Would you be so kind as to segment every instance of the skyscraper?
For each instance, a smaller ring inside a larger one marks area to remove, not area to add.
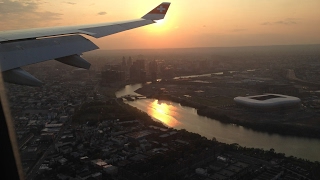
[[[157,79],[157,64],[156,60],[152,60],[154,61],[150,61],[148,65],[149,65],[149,70],[151,81],[156,81]]]

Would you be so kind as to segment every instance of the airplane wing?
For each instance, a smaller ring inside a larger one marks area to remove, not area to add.
[[[73,66],[88,69],[90,68],[90,63],[83,59],[81,56],[83,52],[99,49],[95,44],[81,35],[82,33],[93,37],[98,38],[150,24],[155,23],[155,20],[159,20],[164,18],[170,5],[168,2],[163,2],[141,18],[128,21],[82,25],[44,28],[40,28],[21,30],[4,31],[0,32],[0,68],[4,81],[17,84],[33,86],[38,86],[43,84],[41,81],[19,67],[54,59],[60,62]]]

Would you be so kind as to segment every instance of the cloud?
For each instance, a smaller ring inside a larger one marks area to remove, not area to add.
[[[265,22],[260,25],[293,25],[297,24],[298,19],[292,18],[286,18],[288,19],[272,22]]]
[[[3,0],[1,2],[0,10],[0,14],[1,16],[5,15],[18,13],[21,12],[31,12],[37,9],[37,4],[33,2],[28,2],[24,3],[19,1]]]
[[[100,12],[96,14],[100,15],[106,15],[108,13],[106,12]]]
[[[261,25],[272,25],[272,23],[268,22],[263,22],[265,23],[261,23]]]
[[[77,3],[71,2],[64,2],[64,3],[72,5],[75,5]]]
[[[275,22],[275,24],[279,24],[288,25],[297,24],[297,22],[293,19],[285,19],[287,20],[279,21]]]
[[[248,29],[235,29],[231,30],[231,32],[237,32],[246,31]]]
[[[0,31],[5,30],[13,29],[30,28],[38,27],[43,25],[53,20],[56,20],[60,19],[62,14],[49,11],[41,11],[39,7],[40,3],[46,3],[40,0],[34,1],[21,1],[5,0],[1,0],[0,11]]]

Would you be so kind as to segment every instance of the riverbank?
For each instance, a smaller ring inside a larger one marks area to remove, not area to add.
[[[276,152],[284,153],[288,156],[292,156],[315,161],[320,161],[318,154],[320,147],[320,139],[289,136],[283,136],[275,133],[273,134],[257,131],[230,123],[221,123],[220,121],[214,120],[204,116],[198,115],[196,109],[185,105],[183,106],[179,103],[163,100],[157,100],[153,98],[147,98],[133,101],[126,101],[125,103],[137,108],[142,111],[148,113],[154,121],[160,121],[167,126],[179,130],[184,129],[190,132],[196,133],[209,139],[216,139],[220,142],[227,143],[227,144],[236,143],[243,147],[256,148],[267,150],[274,148]],[[151,91],[157,93],[157,89],[153,88],[155,84],[132,84],[124,87],[119,91],[115,92],[117,97],[129,94],[144,94],[140,92],[143,90],[151,95]],[[149,86],[149,90],[144,88]],[[245,114],[240,111],[239,113]]]
[[[213,138],[209,139],[204,137],[197,133],[191,132],[184,129],[174,129],[166,127],[155,121],[146,113],[136,108],[126,104],[120,101],[116,103],[96,101],[92,101],[84,104],[78,112],[81,117],[90,112],[94,114],[104,116],[101,124],[96,122],[96,118],[92,119],[96,123],[86,123],[89,127],[85,132],[91,131],[92,133],[98,129],[108,135],[106,136],[91,136],[105,141],[106,137],[124,137],[129,134],[141,132],[151,132],[151,134],[143,138],[143,141],[136,141],[130,140],[124,148],[120,146],[119,150],[113,151],[113,155],[121,155],[129,149],[133,153],[126,160],[127,165],[121,168],[121,175],[134,172],[136,177],[140,177],[147,178],[144,174],[148,173],[148,179],[154,179],[159,176],[163,176],[167,174],[177,173],[178,179],[183,179],[186,173],[194,172],[198,168],[207,169],[207,166],[214,165],[227,162],[230,166],[239,164],[245,166],[245,168],[240,167],[236,171],[228,166],[221,166],[221,173],[223,169],[237,172],[241,171],[242,176],[258,175],[268,171],[271,168],[280,167],[283,169],[299,168],[296,177],[300,177],[305,176],[309,179],[316,179],[320,176],[317,173],[319,169],[319,163],[297,158],[292,156],[287,156],[283,153],[277,153],[273,148],[267,149],[249,148],[240,146],[236,143],[228,144],[220,142]],[[107,157],[107,155],[101,155],[100,150],[100,146],[95,146],[95,152],[92,152],[89,157]],[[112,118],[105,116],[111,113],[118,119],[117,121],[111,120]],[[138,162],[133,158],[138,156],[146,159]],[[260,167],[260,173],[251,174],[257,167]],[[148,144],[148,149],[141,148],[141,151],[136,151],[137,148],[144,147],[144,144]],[[162,149],[161,153],[152,153],[153,149],[158,151]],[[103,130],[107,123],[110,131]],[[218,170],[209,172],[212,174],[216,174]],[[313,172],[307,176],[304,172]],[[87,126],[82,123],[78,123],[82,126]],[[74,128],[80,131],[82,128]],[[134,167],[144,167],[140,169]],[[71,163],[77,163],[72,160]],[[84,146],[85,149],[90,147]]]
[[[295,124],[275,122],[251,121],[247,120],[240,116],[239,117],[239,112],[233,112],[229,110],[225,110],[213,107],[211,107],[184,99],[179,98],[174,96],[160,94],[154,95],[148,96],[159,100],[166,100],[175,102],[185,106],[191,107],[197,109],[197,114],[203,116],[216,120],[222,123],[229,124],[233,124],[247,128],[255,131],[264,132],[271,134],[277,134],[285,136],[303,137],[310,138],[315,138],[320,139],[320,129],[317,127],[309,127],[301,125],[299,126]],[[141,90],[136,91],[140,94],[145,95]]]

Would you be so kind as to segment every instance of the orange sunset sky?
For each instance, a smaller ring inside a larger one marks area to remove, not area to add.
[[[158,23],[123,32],[98,39],[89,38],[102,49],[174,48],[195,47],[218,47],[241,46],[272,45],[303,44],[320,44],[320,0],[201,0],[197,1],[193,0],[172,0],[169,10],[164,20]],[[128,20],[139,18],[164,1],[154,0],[97,0],[93,1],[85,0],[57,0],[53,1],[49,0],[0,0],[0,31],[15,29],[20,29],[42,27],[74,25],[82,24]]]

